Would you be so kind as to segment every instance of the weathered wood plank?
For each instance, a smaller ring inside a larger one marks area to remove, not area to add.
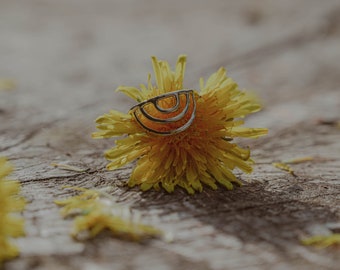
[[[158,269],[281,269],[336,269],[339,263],[338,249],[318,250],[301,246],[298,238],[321,230],[329,231],[328,224],[339,222],[340,131],[336,126],[318,124],[317,119],[340,119],[340,49],[340,1],[322,1],[181,1],[162,2],[148,1],[24,1],[2,0],[0,6],[0,77],[13,78],[17,84],[17,89],[0,93],[0,155],[8,157],[16,167],[15,177],[23,183],[23,195],[30,201],[25,212],[27,237],[17,241],[22,251],[21,257],[6,264],[6,269],[149,269],[150,265]],[[95,141],[90,138],[96,117],[112,108],[126,111],[134,103],[111,90],[119,84],[134,85],[144,82],[151,67],[148,56],[156,55],[173,63],[179,53],[187,53],[189,57],[186,85],[197,86],[199,76],[207,76],[222,65],[227,67],[231,75],[242,87],[254,89],[264,99],[265,107],[262,112],[251,117],[247,123],[251,126],[266,126],[271,130],[267,138],[241,143],[252,146],[256,163],[253,175],[239,175],[245,183],[244,187],[230,191],[205,189],[201,194],[190,196],[180,189],[174,194],[153,191],[142,193],[136,189],[129,189],[121,184],[129,178],[130,167],[112,172],[106,172],[103,151],[112,145],[112,141]],[[87,243],[75,242],[69,236],[70,222],[61,218],[53,201],[71,194],[61,188],[65,185],[92,187],[113,186],[112,195],[119,201],[141,212],[143,220],[173,234],[175,240],[171,243],[155,240],[145,245],[126,242],[103,236]],[[297,178],[275,168],[270,163],[303,156],[316,156],[315,161],[293,165]],[[88,169],[83,173],[66,171],[49,165],[53,162],[64,162]]]

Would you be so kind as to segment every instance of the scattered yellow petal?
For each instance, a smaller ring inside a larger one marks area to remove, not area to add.
[[[83,240],[95,237],[104,230],[108,230],[116,237],[122,238],[134,241],[141,241],[150,238],[163,236],[163,233],[159,230],[151,226],[142,224],[136,220],[130,209],[114,203],[110,195],[101,191],[76,187],[71,187],[71,189],[81,192],[80,194],[63,200],[54,201],[57,205],[62,206],[61,211],[61,215],[65,218],[75,216],[75,218],[71,235],[78,240]]]
[[[73,166],[66,164],[55,163],[51,163],[50,166],[57,167],[64,170],[79,172],[84,172],[88,170],[86,169],[81,168],[74,166]]]
[[[291,164],[298,164],[307,162],[318,161],[322,162],[327,161],[331,160],[330,159],[318,157],[310,156],[303,156],[305,157],[301,157],[288,160],[285,161],[272,163],[273,166],[277,168],[288,172],[294,176],[296,176],[294,170],[288,165]]]
[[[335,234],[325,235],[318,235],[302,239],[301,242],[303,245],[314,246],[320,248],[324,248],[332,246],[339,246],[340,244],[340,234],[338,233],[333,233]]]
[[[12,90],[16,88],[16,84],[13,80],[9,79],[0,79],[0,90]]]
[[[315,157],[311,156],[305,156],[307,157],[302,157],[289,160],[285,161],[284,162],[284,163],[289,164],[297,164],[307,162],[314,161],[315,159]]]
[[[6,159],[0,157],[0,268],[3,261],[18,257],[19,251],[16,246],[11,243],[10,239],[24,235],[24,223],[22,219],[16,215],[23,210],[25,205],[25,200],[19,195],[20,189],[20,184],[19,182],[7,179],[7,177],[12,171],[12,166],[8,163]]]
[[[142,104],[135,106],[126,114],[113,110],[97,118],[96,122],[98,131],[91,136],[95,138],[107,138],[123,136],[116,141],[115,147],[106,151],[105,157],[110,161],[106,169],[114,170],[137,160],[128,183],[129,187],[138,186],[144,191],[153,188],[158,191],[161,187],[168,192],[174,192],[176,186],[186,189],[189,194],[202,191],[204,186],[208,186],[215,190],[219,185],[229,190],[233,189],[233,184],[240,185],[240,181],[236,178],[232,171],[237,168],[247,173],[251,173],[253,162],[251,158],[249,149],[244,149],[231,141],[237,137],[256,138],[267,134],[267,129],[241,127],[243,123],[242,118],[261,109],[261,105],[253,94],[241,90],[233,80],[228,77],[225,69],[221,68],[206,80],[200,79],[200,91],[183,85],[186,63],[186,56],[180,54],[174,71],[167,62],[158,60],[155,56],[151,57],[155,78],[155,83],[151,83],[151,75],[148,75],[147,85],[140,84],[140,88],[124,86],[119,86],[117,90]]]
[[[282,162],[276,162],[271,164],[273,165],[273,166],[279,169],[289,172],[291,175],[296,176],[293,169],[287,164]]]

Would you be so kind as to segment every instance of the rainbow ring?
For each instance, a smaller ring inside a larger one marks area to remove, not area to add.
[[[198,95],[194,90],[188,89],[190,90],[185,89],[167,93],[151,98],[132,107],[129,112],[130,112],[141,127],[147,131],[158,135],[165,136],[177,134],[189,128],[195,119],[196,111],[196,99]]]

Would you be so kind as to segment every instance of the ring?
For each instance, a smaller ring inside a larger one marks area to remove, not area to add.
[[[189,89],[191,90],[180,90],[171,92],[157,96],[133,106],[130,110],[137,122],[146,130],[152,133],[165,136],[179,133],[189,128],[195,119],[196,109],[196,102],[195,95],[197,95],[196,91]]]

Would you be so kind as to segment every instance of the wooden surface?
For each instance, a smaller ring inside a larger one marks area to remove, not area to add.
[[[319,120],[340,119],[340,1],[333,0],[245,1],[93,1],[87,0],[27,1],[0,0],[0,78],[12,78],[18,86],[13,91],[0,91],[0,156],[7,156],[16,167],[13,177],[21,181],[24,195],[29,202],[24,213],[27,236],[17,241],[22,251],[21,257],[6,264],[5,269],[151,269],[287,269],[337,269],[340,262],[339,249],[318,249],[302,246],[299,241],[301,237],[321,233],[330,233],[332,226],[339,229],[340,161],[340,129],[333,125],[320,124]],[[269,136],[254,141],[244,140],[242,144],[251,146],[256,164],[252,175],[238,174],[246,185],[233,191],[205,189],[201,194],[189,196],[179,188],[174,194],[152,191],[143,193],[136,189],[129,189],[122,184],[128,179],[131,167],[113,172],[106,172],[103,151],[112,145],[112,140],[92,140],[89,135],[95,130],[94,119],[113,108],[126,112],[134,103],[123,95],[112,90],[120,84],[135,85],[146,81],[147,73],[151,71],[150,55],[155,55],[173,64],[180,53],[188,54],[188,60],[185,87],[198,87],[198,77],[206,77],[223,65],[242,88],[253,89],[264,101],[264,110],[248,119],[248,126],[269,128]],[[71,221],[62,219],[53,200],[67,197],[71,193],[60,188],[65,185],[71,185],[95,188],[113,185],[112,195],[121,203],[141,212],[142,220],[172,234],[175,240],[170,243],[156,239],[144,245],[127,242],[104,236],[89,242],[74,242],[69,235]],[[297,177],[272,167],[272,162],[306,156],[317,157],[315,161],[292,165]],[[69,164],[87,169],[86,173],[71,172],[50,166],[52,162]]]

